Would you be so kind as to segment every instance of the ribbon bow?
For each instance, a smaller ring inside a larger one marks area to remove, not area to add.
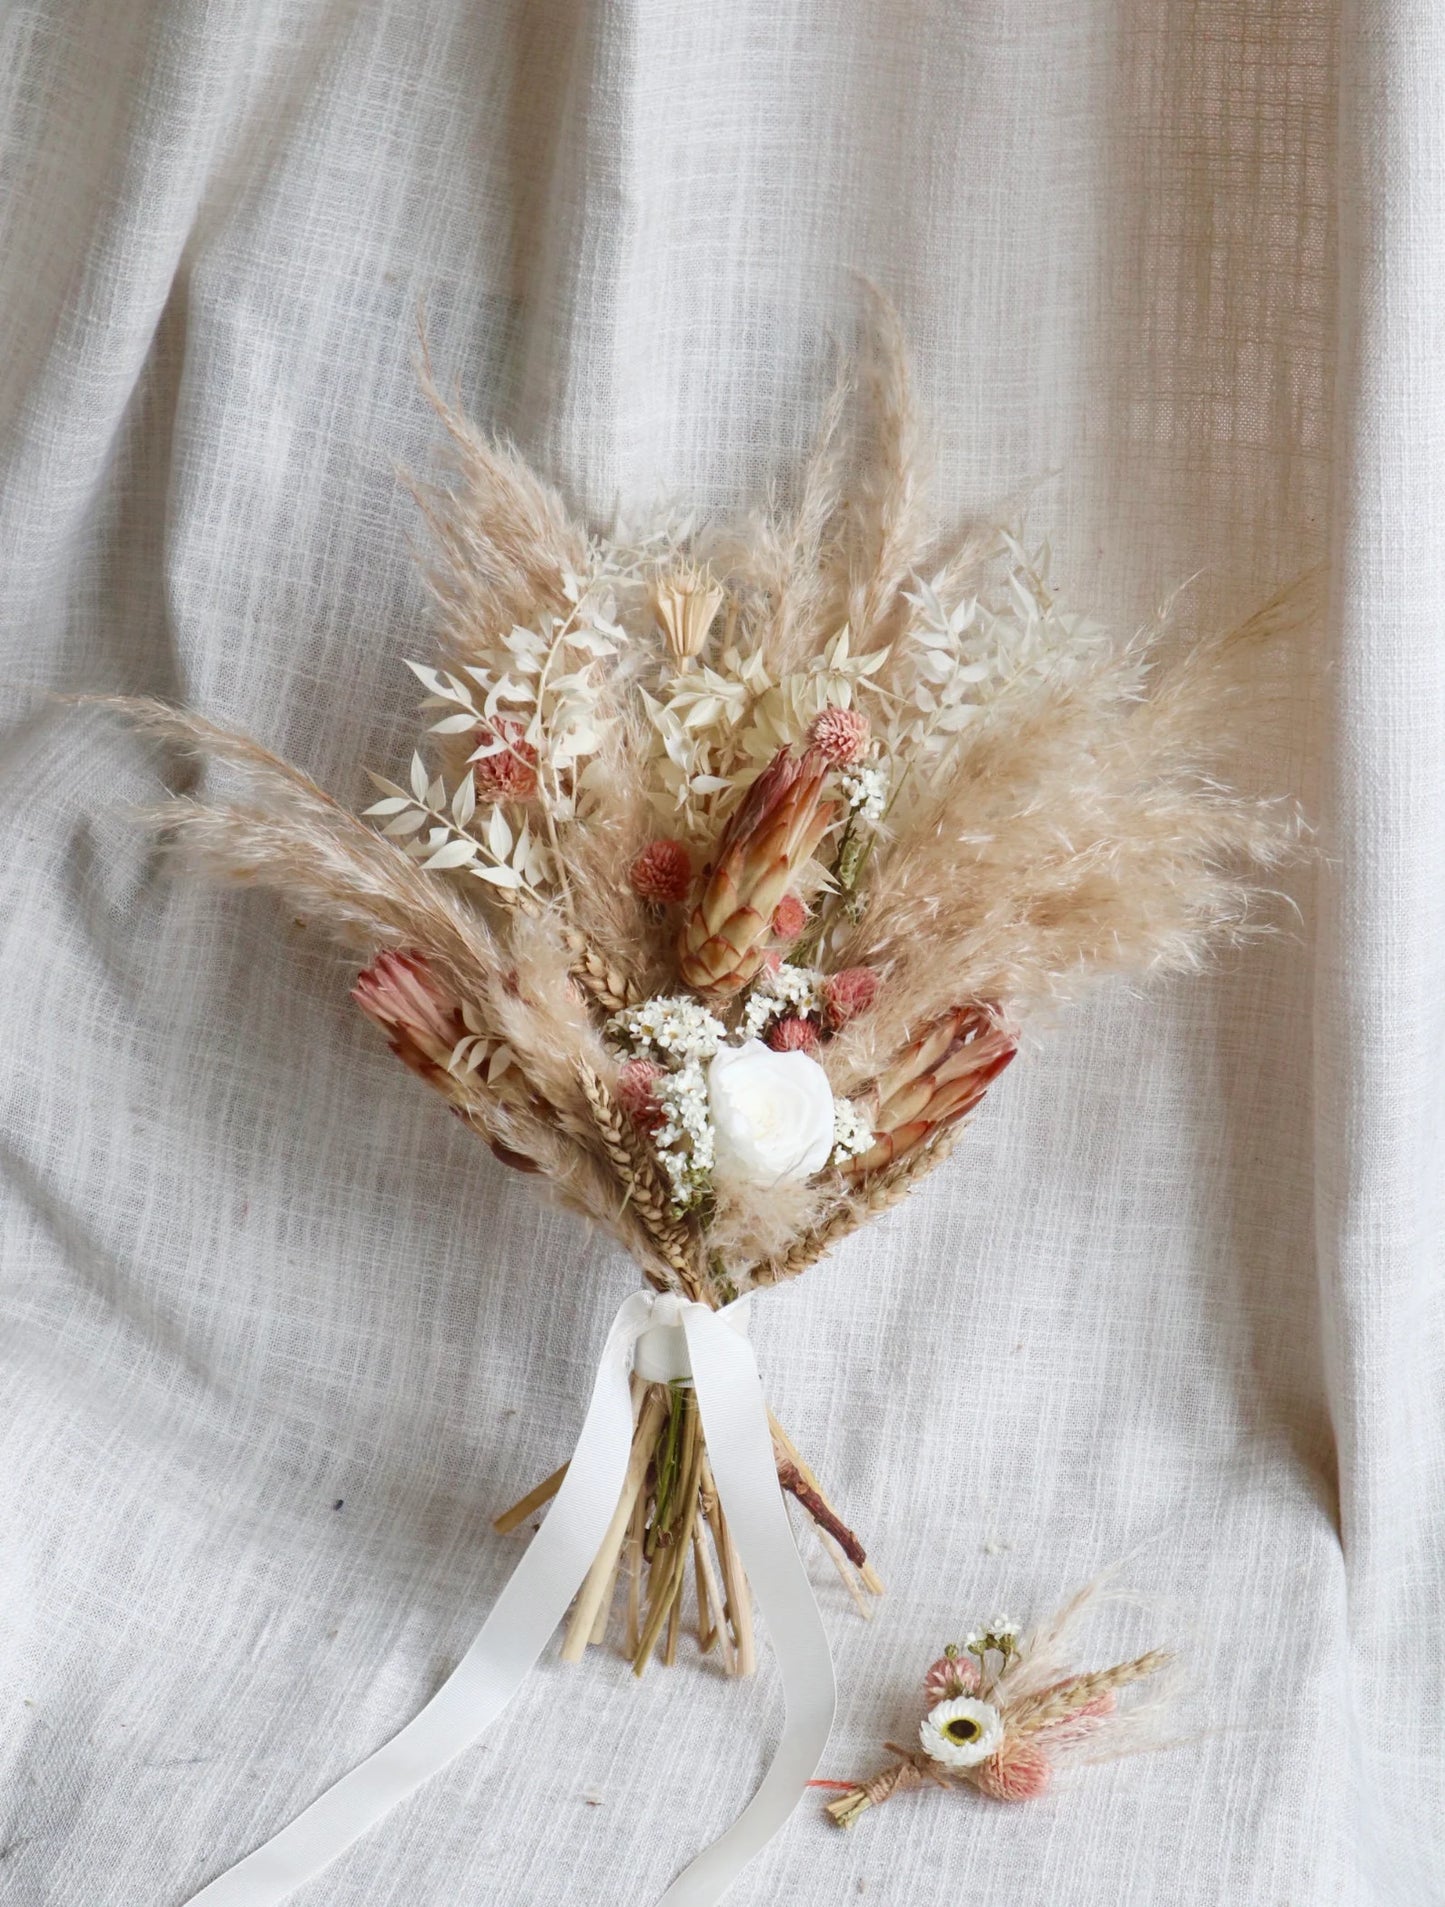
[[[464,1657],[434,1697],[394,1738],[314,1801],[289,1826],[194,1895],[189,1907],[277,1907],[478,1738],[504,1708],[534,1666],[589,1570],[622,1491],[633,1429],[630,1375],[635,1365],[649,1380],[693,1383],[718,1495],[779,1658],[787,1722],[773,1762],[741,1816],[670,1885],[657,1907],[713,1907],[746,1864],[784,1826],[817,1768],[831,1728],[837,1695],[826,1635],[793,1535],[777,1479],[766,1409],[752,1348],[743,1334],[746,1299],[719,1311],[667,1295],[638,1292],[625,1299],[610,1327],[580,1438],[553,1506]]]

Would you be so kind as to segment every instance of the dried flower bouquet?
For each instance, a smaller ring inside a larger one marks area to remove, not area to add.
[[[439,656],[409,665],[424,689],[428,736],[401,781],[381,780],[363,821],[253,740],[157,703],[126,705],[143,727],[240,772],[248,792],[227,806],[181,797],[163,810],[172,837],[212,871],[272,887],[367,956],[355,1001],[496,1156],[614,1235],[653,1285],[715,1306],[800,1273],[856,1228],[896,1203],[948,1156],[968,1115],[1013,1056],[1023,1019],[1097,975],[1194,970],[1210,945],[1247,931],[1250,870],[1279,860],[1292,834],[1281,806],[1233,792],[1217,777],[1246,638],[1278,619],[1273,605],[1242,632],[1181,647],[1161,627],[1124,641],[1061,606],[1045,582],[1046,559],[992,529],[949,534],[929,511],[897,323],[886,309],[860,367],[842,376],[794,499],[730,527],[675,524],[640,542],[588,536],[539,477],[444,408],[453,469],[420,499],[435,537]],[[658,1646],[672,1659],[691,1580],[701,1643],[740,1671],[753,1663],[749,1601],[687,1387],[637,1383],[633,1465],[607,1541],[576,1605],[564,1653],[603,1638],[618,1587],[638,1673]],[[778,1471],[858,1598],[879,1588],[864,1553],[781,1428],[774,1429]],[[555,1476],[498,1521],[514,1528],[549,1499]]]

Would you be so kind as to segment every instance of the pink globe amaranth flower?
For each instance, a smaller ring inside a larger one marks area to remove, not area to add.
[[[630,868],[628,878],[633,891],[644,900],[660,904],[674,903],[686,898],[692,882],[692,866],[690,854],[684,844],[674,839],[660,839],[652,842],[637,856]]]
[[[800,1051],[811,1055],[815,1053],[819,1042],[818,1030],[811,1022],[798,1017],[787,1017],[776,1022],[766,1035],[766,1046],[777,1052]]]
[[[996,1753],[970,1771],[970,1779],[981,1792],[999,1801],[1016,1802],[1036,1798],[1048,1789],[1053,1767],[1044,1749],[1035,1740],[1007,1735]]]
[[[842,767],[858,762],[866,751],[870,736],[870,724],[867,716],[858,710],[827,707],[815,717],[809,729],[809,740],[832,767]]]
[[[944,1655],[931,1665],[924,1678],[924,1693],[930,1707],[942,1701],[973,1695],[977,1691],[980,1680],[979,1666],[971,1655],[960,1653],[954,1656]]]
[[[774,910],[771,923],[772,932],[777,939],[784,942],[790,942],[798,937],[808,920],[808,910],[799,897],[793,894],[786,894]]]
[[[656,1085],[663,1075],[663,1068],[648,1060],[639,1058],[626,1061],[619,1071],[615,1091],[617,1102],[635,1123],[647,1130],[661,1123],[663,1112],[657,1096]]]
[[[473,762],[473,776],[479,794],[501,799],[528,800],[538,791],[537,751],[525,738],[525,725],[514,718],[499,716],[479,726],[476,737],[478,747],[500,742],[502,748]]]
[[[870,1008],[876,999],[880,983],[878,972],[866,966],[842,971],[828,977],[823,986],[824,1013],[829,1027],[834,1030],[841,1028]]]

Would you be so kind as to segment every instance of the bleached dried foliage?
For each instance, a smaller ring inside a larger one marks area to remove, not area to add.
[[[730,526],[673,523],[638,541],[589,537],[546,483],[434,398],[448,434],[444,477],[416,490],[431,533],[438,656],[409,664],[425,690],[428,736],[401,779],[378,782],[368,826],[254,741],[152,703],[121,705],[144,728],[236,771],[246,792],[232,803],[177,799],[165,812],[176,842],[213,871],[273,887],[352,946],[410,962],[373,970],[362,1001],[402,1053],[511,1164],[533,1168],[631,1249],[654,1279],[718,1302],[749,1284],[791,1275],[920,1180],[1013,1052],[1019,1022],[1103,974],[1185,971],[1254,927],[1254,878],[1288,854],[1297,830],[1288,807],[1233,791],[1226,761],[1251,653],[1301,602],[1282,597],[1238,631],[1186,645],[1165,625],[1123,640],[1065,607],[1049,589],[1047,555],[988,525],[944,526],[929,505],[922,440],[895,315],[880,301],[862,361],[843,366],[795,493]],[[836,1095],[836,1128],[777,1170],[750,1169],[744,1111],[719,1107],[715,1059],[760,1039],[822,1120],[811,1067]],[[447,1027],[458,1036],[439,1064],[432,1051]]]

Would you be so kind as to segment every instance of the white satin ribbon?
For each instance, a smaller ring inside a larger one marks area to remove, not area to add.
[[[742,1869],[788,1820],[820,1762],[837,1700],[826,1635],[792,1532],[777,1478],[767,1414],[754,1356],[745,1336],[746,1299],[717,1313],[702,1305],[641,1291],[624,1300],[609,1331],[580,1438],[553,1506],[466,1654],[436,1695],[393,1739],[326,1791],[285,1829],[194,1895],[189,1907],[275,1907],[323,1870],[399,1803],[474,1742],[500,1713],[537,1661],[591,1566],[621,1494],[634,1430],[629,1378],[636,1359],[641,1369],[690,1370],[718,1495],[781,1665],[786,1709],[785,1730],[771,1766],[740,1818],[670,1885],[657,1907],[713,1907]]]

